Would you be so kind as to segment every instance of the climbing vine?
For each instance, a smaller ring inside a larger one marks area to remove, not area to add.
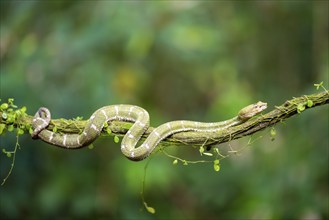
[[[231,141],[257,132],[269,127],[271,128],[269,132],[271,141],[274,141],[276,136],[275,124],[279,123],[296,114],[300,114],[307,109],[327,104],[329,103],[329,91],[323,86],[323,82],[314,85],[318,91],[320,88],[325,91],[323,92],[302,96],[288,100],[281,105],[275,106],[273,110],[256,118],[253,118],[240,125],[231,127],[219,133],[195,132],[183,132],[175,134],[163,140],[157,152],[161,152],[165,155],[173,160],[172,164],[177,165],[181,164],[184,165],[200,163],[212,163],[214,171],[218,172],[221,168],[220,161],[234,154],[241,152],[244,148],[237,150],[231,149],[228,153],[224,154],[218,149],[218,144]],[[19,137],[25,134],[30,134],[33,132],[32,125],[33,116],[27,114],[27,107],[19,107],[14,104],[14,99],[11,98],[4,102],[0,99],[0,135],[4,135],[8,132],[13,132],[16,136],[16,143],[12,150],[9,150],[3,146],[1,152],[11,159],[11,167],[0,185],[4,184],[12,172],[14,167],[17,152],[20,148]],[[80,117],[73,119],[53,119],[47,129],[54,132],[65,133],[81,133],[87,122]],[[207,159],[199,160],[187,160],[171,154],[167,152],[166,147],[178,145],[179,144],[197,146],[201,157],[205,157]],[[113,136],[115,143],[119,143],[122,136],[125,135],[132,125],[132,123],[119,121],[114,121],[109,123],[105,123],[102,131],[102,135]],[[147,211],[151,213],[155,213],[155,208],[148,206],[144,198],[145,178],[148,161],[145,167],[145,172],[141,194],[143,203]],[[145,133],[142,138],[146,138],[154,128],[150,127]],[[246,148],[260,138],[259,137],[254,140],[250,138]],[[88,148],[93,148],[92,143]]]
[[[1,116],[2,120],[3,120],[9,123],[8,124],[0,123],[0,135],[4,135],[7,132],[15,132],[16,134],[16,143],[13,150],[8,150],[4,148],[1,149],[2,153],[6,155],[9,158],[11,158],[11,165],[9,170],[2,182],[1,185],[4,185],[6,181],[9,177],[14,167],[16,156],[17,151],[20,147],[19,142],[19,136],[23,135],[26,132],[32,132],[32,126],[29,124],[20,123],[20,122],[15,125],[15,122],[19,121],[23,118],[27,116],[26,112],[27,108],[25,106],[21,108],[19,108],[14,104],[14,100],[13,98],[9,98],[7,102],[2,103],[0,106]],[[0,98],[0,102],[1,104],[1,100]]]

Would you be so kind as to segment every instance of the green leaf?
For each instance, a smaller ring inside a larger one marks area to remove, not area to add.
[[[17,134],[20,135],[24,134],[24,130],[20,128],[17,128]]]
[[[93,149],[94,147],[93,143],[92,145],[91,143],[89,146],[88,144],[88,149]]]
[[[7,120],[7,122],[13,123],[15,121],[16,115],[14,114],[8,114],[7,117],[8,115]]]
[[[9,125],[7,128],[8,131],[11,132],[14,130],[14,126],[13,125]]]
[[[305,105],[301,103],[299,104],[298,104],[297,108],[297,112],[300,113],[305,110]]]
[[[216,172],[220,171],[220,164],[218,159],[216,159],[215,161],[214,159],[214,164],[213,165],[214,169]]]
[[[10,152],[7,152],[6,155],[9,159],[12,155]]]
[[[12,105],[13,105],[14,99],[13,98],[9,98],[8,101],[9,104]]]
[[[4,125],[6,124],[0,124],[0,134],[2,134],[6,126]]]
[[[205,149],[204,148],[203,146],[200,146],[199,151],[201,155],[203,154]]]
[[[155,214],[155,209],[152,207],[148,206],[146,202],[144,202],[144,205],[147,211],[152,214]]]
[[[33,132],[33,128],[31,126],[29,129],[29,134],[32,134]]]
[[[270,131],[271,141],[274,141],[275,140],[276,132],[275,128],[273,126]]]
[[[311,100],[307,100],[307,105],[308,107],[312,107],[313,105],[313,101]]]
[[[54,126],[52,130],[55,134],[56,133],[58,129],[57,126]]]
[[[321,83],[315,84],[313,85],[315,86],[317,90],[323,85],[323,81],[319,82]]]
[[[148,207],[150,206],[146,207],[147,211],[152,214],[155,214],[155,209],[152,207]]]
[[[22,113],[26,113],[27,108],[25,107],[27,106],[23,106],[20,110]]]
[[[119,143],[120,139],[118,136],[114,136],[114,141],[115,143]]]
[[[112,132],[110,128],[108,126],[106,129],[107,134],[111,134]]]
[[[220,171],[220,165],[218,164],[214,164],[214,169],[216,172]]]
[[[187,161],[185,160],[183,160],[183,165],[188,165]]]
[[[1,104],[0,108],[1,110],[5,110],[10,106],[6,103],[3,103],[4,104]]]
[[[178,164],[178,160],[176,158],[173,162],[173,166],[174,165]]]
[[[19,110],[16,110],[15,113],[18,117],[19,116],[23,113]]]
[[[77,121],[81,121],[83,118],[84,117],[78,116],[72,120]]]

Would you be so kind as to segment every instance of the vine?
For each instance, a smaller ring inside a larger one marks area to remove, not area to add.
[[[2,151],[8,158],[12,158],[11,165],[9,170],[7,174],[3,180],[1,184],[1,186],[3,186],[11,174],[13,170],[15,162],[16,157],[17,149],[20,149],[19,140],[18,142],[19,138],[19,136],[17,133],[16,138],[16,143],[14,149],[15,150],[9,151],[8,151],[3,148]]]
[[[176,165],[180,164],[184,165],[202,163],[212,163],[214,171],[218,172],[221,168],[220,161],[234,154],[240,153],[244,149],[249,146],[261,137],[261,136],[252,141],[251,137],[245,147],[235,151],[230,144],[232,140],[251,135],[268,127],[271,127],[270,132],[270,140],[274,141],[276,136],[275,123],[281,123],[286,119],[296,114],[300,114],[307,109],[322,105],[329,104],[329,91],[323,86],[323,82],[314,85],[318,91],[321,87],[325,92],[298,97],[288,100],[280,106],[275,106],[273,110],[256,118],[253,118],[242,124],[237,126],[231,127],[226,130],[219,133],[187,132],[183,132],[172,135],[161,142],[161,146],[157,152],[161,152],[169,158],[173,159],[172,165]],[[7,132],[16,132],[16,143],[13,150],[2,149],[2,153],[11,159],[11,166],[6,176],[0,185],[4,185],[12,172],[14,167],[17,153],[20,148],[19,141],[19,137],[24,134],[31,134],[33,130],[31,125],[33,116],[27,114],[27,109],[25,106],[18,108],[14,103],[14,99],[10,98],[5,102],[0,105],[0,135],[4,135]],[[86,120],[82,120],[82,117],[78,117],[72,120],[60,119],[53,120],[47,129],[61,133],[80,133],[86,124]],[[188,160],[169,154],[165,149],[168,145],[172,146],[180,144],[197,146],[201,156],[204,156],[213,159],[197,160]],[[133,124],[129,122],[114,121],[107,124],[106,122],[101,135],[112,136],[115,143],[120,143],[120,136],[124,136]],[[154,214],[156,209],[147,205],[144,196],[146,173],[151,157],[146,164],[144,169],[145,173],[143,178],[141,195],[144,206],[148,212]],[[220,152],[218,144],[228,142],[230,149],[226,154]],[[146,138],[154,128],[150,127],[142,137]],[[94,147],[92,143],[89,147],[91,149]]]
[[[11,165],[9,170],[7,174],[3,180],[1,184],[1,186],[3,186],[9,177],[13,170],[15,163],[17,150],[20,149],[19,140],[19,136],[24,134],[26,132],[32,133],[32,129],[31,125],[26,125],[23,123],[18,123],[15,127],[14,125],[15,121],[20,121],[20,119],[27,116],[26,112],[27,108],[25,106],[21,108],[19,108],[14,104],[14,100],[13,98],[9,98],[7,102],[0,104],[0,109],[1,113],[2,111],[1,118],[9,123],[10,124],[6,124],[0,123],[0,135],[4,135],[7,131],[12,132],[16,131],[16,142],[15,146],[13,150],[9,151],[4,148],[2,148],[2,153],[3,153],[9,158],[11,158]],[[0,101],[1,103],[1,98]]]

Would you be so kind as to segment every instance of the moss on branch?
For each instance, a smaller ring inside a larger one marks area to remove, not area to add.
[[[175,134],[167,138],[163,142],[164,145],[173,144],[201,145],[210,146],[226,142],[246,136],[247,136],[272,126],[308,109],[327,104],[329,103],[329,94],[327,91],[321,93],[306,95],[288,100],[280,106],[276,106],[268,113],[257,116],[238,126],[229,128],[224,131],[211,133],[207,132],[183,132]],[[47,129],[51,130],[55,129],[59,132],[68,134],[75,133],[81,133],[85,126],[87,121],[85,120],[81,120],[53,119]],[[0,110],[0,124],[3,124],[7,129],[10,125],[15,128],[20,128],[27,132],[31,129],[31,125],[33,116],[27,114],[23,114],[13,120],[7,120],[3,117],[4,111]],[[132,123],[119,121],[111,121],[108,126],[112,132],[110,135],[116,135],[123,136],[129,129],[132,125]],[[145,139],[153,129],[151,126],[143,136]],[[109,135],[104,129],[101,135]]]

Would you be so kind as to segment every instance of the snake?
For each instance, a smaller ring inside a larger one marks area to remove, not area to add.
[[[239,111],[237,116],[224,121],[207,123],[194,121],[180,120],[167,122],[155,128],[140,146],[136,147],[142,136],[148,129],[150,125],[150,118],[148,112],[144,109],[138,106],[122,104],[105,106],[96,110],[90,117],[81,134],[64,134],[47,130],[51,120],[51,114],[48,108],[42,107],[35,113],[32,122],[32,127],[33,131],[31,135],[33,139],[40,139],[47,143],[60,147],[70,149],[78,149],[90,145],[101,133],[106,123],[117,120],[134,123],[124,136],[121,142],[121,151],[127,158],[133,161],[140,161],[148,157],[155,149],[162,140],[176,133],[189,131],[200,132],[221,132],[226,129],[243,123],[267,108],[267,103],[259,102],[246,106]]]

